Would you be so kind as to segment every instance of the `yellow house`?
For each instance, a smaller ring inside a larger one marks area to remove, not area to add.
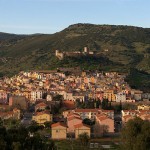
[[[51,126],[52,135],[52,139],[66,139],[67,135],[67,127],[64,123],[60,122],[53,124]]]
[[[80,134],[87,133],[87,134],[90,138],[91,133],[90,126],[86,125],[82,123],[80,124],[78,124],[74,126],[75,128],[75,138],[78,138]]]
[[[48,113],[50,112],[45,111],[43,112],[36,112],[35,115],[32,116],[32,120],[36,121],[38,124],[43,124],[48,121],[52,121],[52,114]]]
[[[104,98],[108,99],[110,101],[116,101],[116,98],[113,90],[108,90],[104,91]]]

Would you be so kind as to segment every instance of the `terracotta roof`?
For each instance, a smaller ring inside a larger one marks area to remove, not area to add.
[[[139,112],[136,110],[121,110],[124,112]]]
[[[150,113],[150,110],[139,110],[140,113]]]
[[[114,112],[114,110],[100,110],[103,112]]]
[[[81,116],[77,113],[70,112],[67,116],[67,117],[76,116]]]
[[[65,100],[64,102],[63,100],[63,106],[69,109],[74,109],[75,108],[75,104],[74,101]]]
[[[74,119],[83,120],[79,117],[75,116],[72,116],[66,119],[69,121],[74,120]]]
[[[130,115],[123,116],[124,119],[129,119],[127,118],[133,119],[134,117]]]
[[[41,115],[46,114],[50,115],[50,112],[48,111],[44,111],[40,112],[36,112],[34,115],[34,116],[38,116]]]
[[[81,123],[73,126],[75,127],[73,128],[80,128],[85,126],[86,127],[90,128],[91,127],[85,124]]]
[[[52,129],[53,127],[62,126],[67,128],[67,125],[66,124],[61,122],[57,122],[57,123],[51,125]]]
[[[38,107],[45,106],[46,107],[48,105],[43,102],[42,102],[38,104],[34,107]]]
[[[102,121],[108,119],[110,119],[109,117],[103,114],[100,114],[96,116],[98,120]],[[111,119],[111,120],[112,120],[113,119]]]
[[[73,111],[78,112],[99,112],[97,111],[101,109],[99,109],[76,109]]]

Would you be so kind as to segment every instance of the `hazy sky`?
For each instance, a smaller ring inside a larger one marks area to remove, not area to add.
[[[35,33],[52,33],[57,32],[67,27],[72,24],[77,23],[82,23],[105,24],[129,25],[146,27],[150,28],[150,0],[0,0],[0,32],[18,33],[22,34],[22,33],[26,34]]]

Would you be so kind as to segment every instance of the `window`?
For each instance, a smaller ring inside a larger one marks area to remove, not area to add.
[[[59,131],[60,130],[56,130],[57,134]]]

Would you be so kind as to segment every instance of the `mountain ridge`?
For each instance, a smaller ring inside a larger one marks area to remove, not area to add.
[[[7,69],[7,65],[9,68],[9,64],[12,63],[17,66],[11,66],[11,68],[15,68],[15,70],[21,70],[26,68],[31,69],[35,68],[36,69],[40,68],[49,69],[51,68],[51,61],[58,58],[54,58],[55,50],[57,49],[63,51],[82,51],[85,46],[89,47],[91,50],[96,51],[101,54],[112,62],[127,66],[127,68],[136,67],[137,69],[145,71],[150,73],[150,66],[149,61],[145,56],[149,57],[150,41],[150,29],[146,28],[130,26],[116,25],[103,25],[87,24],[80,23],[74,24],[69,26],[63,30],[59,32],[52,34],[43,34],[21,35],[11,34],[9,38],[8,33],[2,41],[2,34],[0,34],[0,57],[8,60],[0,65],[1,72],[5,74],[4,72],[9,72],[9,69]],[[48,58],[50,60],[46,66],[40,63],[44,57],[47,62]],[[21,67],[24,66],[24,61],[30,61],[30,64],[25,67]],[[30,55],[34,58],[31,60]],[[108,49],[108,52],[104,51]],[[50,65],[50,67],[47,66]]]

